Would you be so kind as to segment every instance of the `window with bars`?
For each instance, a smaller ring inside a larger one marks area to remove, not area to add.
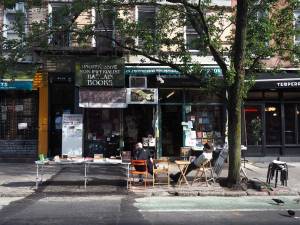
[[[20,91],[11,91],[7,92],[1,92],[0,97],[0,140],[32,140],[37,139],[38,123],[38,108],[37,95],[33,93],[28,93]]]

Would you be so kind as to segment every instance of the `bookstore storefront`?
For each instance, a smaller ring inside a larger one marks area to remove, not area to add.
[[[146,75],[131,68],[124,77],[123,69],[121,64],[110,64],[105,68],[103,64],[81,63],[80,76],[76,78],[79,89],[79,107],[83,108],[84,126],[84,156],[91,156],[98,154],[102,154],[107,157],[120,155],[121,151],[133,151],[136,142],[142,142],[145,147],[150,148],[156,157],[167,156],[180,156],[180,148],[186,146],[201,150],[206,142],[210,142],[216,146],[224,144],[224,107],[221,98],[208,94],[200,88],[198,83],[189,79],[185,85],[182,78],[165,79],[166,83],[160,85],[157,79],[157,71],[149,70],[154,73]],[[101,76],[108,73],[112,76]]]
[[[269,79],[261,79],[257,81],[253,89],[248,93],[248,97],[244,109],[244,136],[243,141],[248,147],[247,155],[252,156],[300,156],[300,93],[299,89],[300,85],[300,79],[299,75],[287,74],[282,75],[267,77]]]
[[[38,91],[32,91],[32,81],[4,81],[6,80],[0,82],[0,106],[1,104],[0,113],[0,158],[20,158],[24,159],[27,158],[31,159],[36,157],[37,155],[38,123]]]
[[[159,101],[161,124],[161,147],[162,149],[161,156],[180,156],[180,148],[185,146],[190,147],[196,151],[203,149],[203,145],[207,142],[212,144],[216,147],[220,146],[224,144],[224,123],[225,113],[224,106],[221,99],[213,95],[209,95],[199,88],[160,88],[159,93],[160,103]]]

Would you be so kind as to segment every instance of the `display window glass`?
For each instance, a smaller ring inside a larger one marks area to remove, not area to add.
[[[266,104],[265,109],[266,130],[266,144],[269,145],[280,145],[282,142],[281,134],[282,130],[281,123],[281,109],[280,104],[274,104]]]
[[[222,100],[221,98],[216,95],[208,93],[206,90],[202,90],[196,89],[198,90],[186,90],[185,93],[185,100],[187,103],[191,103],[208,102],[221,102]]]
[[[38,111],[38,107],[37,96],[34,92],[16,91],[9,91],[5,92],[1,92],[0,97],[0,140],[33,140],[37,139],[37,129]]]
[[[285,104],[284,106],[284,110],[285,116],[284,114],[285,122],[285,143],[288,144],[296,144],[296,123],[296,115],[295,111],[296,109],[296,105],[294,104]]]
[[[202,147],[206,142],[214,144],[214,146],[221,146],[224,142],[224,133],[222,128],[223,126],[222,122],[224,121],[223,119],[222,106],[209,106],[193,105],[191,106],[186,106],[185,111],[186,109],[186,114],[187,124],[184,124],[183,129],[185,137],[185,146],[198,147]]]
[[[244,110],[245,120],[245,126],[246,124],[245,131],[247,139],[246,145],[262,145],[263,124],[262,121],[262,113],[261,106],[257,105],[253,105],[249,106],[245,106]]]
[[[103,154],[103,156],[108,157],[120,155],[120,152],[118,152],[120,149],[120,119],[121,111],[118,109],[86,109],[85,114],[85,156],[92,156],[95,154]]]

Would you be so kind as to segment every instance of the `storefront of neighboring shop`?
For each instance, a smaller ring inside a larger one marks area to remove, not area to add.
[[[299,71],[288,72],[286,71],[280,71],[282,72],[259,74],[257,76],[256,83],[249,93],[244,108],[243,143],[248,146],[247,155],[252,156],[300,156],[300,75]]]
[[[4,79],[0,81],[0,153],[0,159],[5,160],[12,159],[16,160],[17,159],[35,159],[37,155],[38,133],[38,91],[32,90],[32,79],[26,80],[27,79],[19,80]]]

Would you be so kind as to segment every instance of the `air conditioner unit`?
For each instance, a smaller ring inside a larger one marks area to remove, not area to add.
[[[132,88],[147,88],[147,77],[135,76],[130,76],[129,79],[129,87]]]
[[[15,10],[18,11],[25,12],[25,7],[24,2],[17,2],[15,6]]]

